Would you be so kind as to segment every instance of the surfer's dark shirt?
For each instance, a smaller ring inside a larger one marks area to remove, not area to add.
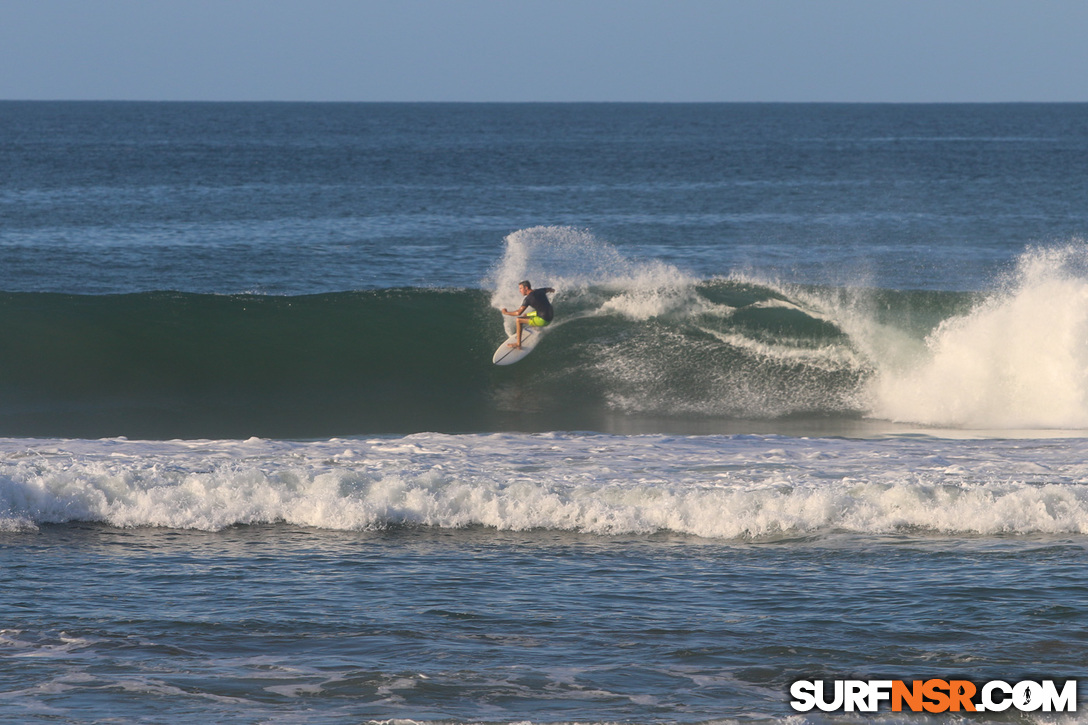
[[[521,305],[533,308],[542,319],[550,322],[553,318],[553,309],[551,304],[547,297],[546,292],[542,289],[533,289],[524,299]]]

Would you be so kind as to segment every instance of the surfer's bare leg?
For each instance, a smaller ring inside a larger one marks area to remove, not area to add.
[[[509,343],[508,346],[515,349],[521,349],[522,336],[523,324],[528,324],[528,318],[524,317],[516,318],[517,343]]]

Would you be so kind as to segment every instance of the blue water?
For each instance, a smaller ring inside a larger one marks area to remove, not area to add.
[[[944,716],[794,713],[787,702],[795,679],[1079,679],[1088,663],[1088,374],[1088,106],[186,104],[1,102],[0,126],[0,719],[17,723],[333,723],[383,721],[516,723],[945,722]],[[557,320],[531,357],[507,369],[489,363],[505,334],[499,307],[517,305],[517,280],[555,288]],[[1084,717],[1006,712],[952,721],[1080,723]]]

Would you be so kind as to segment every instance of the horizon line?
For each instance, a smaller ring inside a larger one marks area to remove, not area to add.
[[[295,100],[273,99],[254,100],[194,99],[137,99],[115,98],[0,98],[0,103],[151,103],[174,104],[192,103],[197,104],[322,104],[449,105],[1065,105],[1088,104],[1088,100],[1028,100],[900,101],[878,100],[863,101],[825,100],[586,100],[340,100]]]

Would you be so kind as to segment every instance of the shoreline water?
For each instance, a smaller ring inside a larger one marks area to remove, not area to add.
[[[36,604],[19,606],[19,625],[0,632],[6,650],[3,666],[20,667],[0,702],[0,711],[25,723],[57,721],[105,722],[119,711],[142,723],[176,722],[177,713],[198,713],[217,722],[283,721],[313,723],[409,718],[416,722],[832,723],[858,721],[855,713],[794,714],[787,705],[789,683],[801,678],[963,678],[976,681],[1079,677],[1084,664],[1075,647],[1059,646],[1082,611],[1061,594],[1077,576],[1085,545],[1065,537],[860,537],[849,535],[740,544],[666,535],[614,538],[546,531],[502,532],[486,529],[394,528],[382,531],[333,533],[278,524],[234,527],[214,532],[70,525],[48,526],[33,535],[0,533],[8,565],[26,574],[14,591],[35,590]],[[62,581],[50,578],[36,561],[45,553],[72,573]],[[902,722],[900,714],[878,713],[870,721]],[[1008,717],[977,714],[977,722],[1006,722]],[[915,603],[919,586],[928,593],[925,606]],[[1052,722],[1048,717],[1027,716],[1025,722]]]

